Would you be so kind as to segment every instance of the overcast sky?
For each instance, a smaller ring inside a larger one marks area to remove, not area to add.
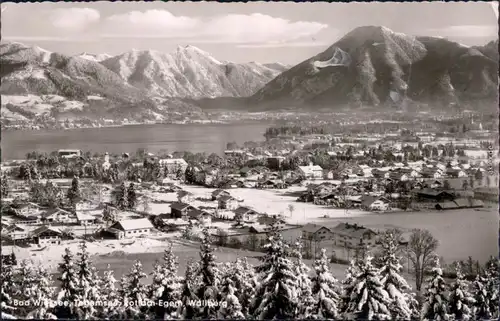
[[[440,3],[306,3],[283,3],[257,2],[253,3],[161,2],[103,2],[89,3],[53,2],[15,4],[6,2],[2,4],[1,28],[2,40],[15,41],[39,46],[45,49],[71,55],[83,52],[117,54],[133,49],[145,50],[150,49],[166,52],[172,51],[179,45],[191,44],[211,53],[217,59],[238,62],[256,61],[265,63],[276,62],[295,64],[322,51],[355,27],[367,25],[383,25],[395,31],[415,35],[428,35],[441,36],[469,45],[484,44],[498,37],[498,21],[493,12],[491,3],[444,2]]]

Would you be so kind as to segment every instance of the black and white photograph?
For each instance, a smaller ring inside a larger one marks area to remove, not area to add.
[[[1,319],[131,320],[499,320],[500,301],[499,220],[499,2],[196,2],[47,2],[1,2],[0,82],[1,106],[1,249],[0,298]]]

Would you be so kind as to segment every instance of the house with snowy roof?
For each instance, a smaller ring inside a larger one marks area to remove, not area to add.
[[[131,219],[123,220],[116,222],[108,228],[108,231],[115,235],[115,237],[119,239],[132,237],[136,237],[145,235],[149,235],[154,228],[151,222],[146,218],[140,219]]]
[[[321,179],[323,176],[323,169],[318,165],[314,165],[311,163],[307,166],[299,166],[299,172],[307,179]]]

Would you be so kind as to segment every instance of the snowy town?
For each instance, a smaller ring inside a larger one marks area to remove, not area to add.
[[[176,152],[172,154],[156,155],[145,150],[120,155],[94,154],[77,150],[62,149],[49,154],[32,152],[23,160],[2,162],[2,261],[7,265],[20,268],[19,273],[54,275],[63,287],[67,280],[58,275],[77,252],[85,260],[107,258],[130,265],[116,272],[122,276],[122,288],[141,281],[126,278],[146,278],[141,264],[148,264],[153,284],[143,285],[143,295],[161,286],[160,273],[173,273],[178,260],[186,274],[197,268],[218,269],[215,277],[221,286],[240,273],[251,273],[249,267],[254,260],[267,258],[270,269],[273,257],[288,247],[291,252],[282,258],[307,276],[312,267],[319,274],[317,282],[325,282],[323,273],[342,280],[344,269],[363,268],[368,275],[379,264],[392,264],[393,256],[400,255],[402,265],[398,268],[417,291],[423,290],[428,273],[438,280],[476,277],[477,286],[488,286],[480,282],[491,277],[493,261],[466,253],[443,253],[438,247],[447,245],[436,240],[446,234],[434,235],[428,230],[402,224],[393,225],[398,216],[409,215],[425,220],[455,212],[455,219],[496,212],[498,200],[498,150],[490,132],[479,129],[468,134],[479,137],[452,140],[429,133],[408,133],[405,129],[366,140],[367,135],[347,136],[322,134],[280,135],[272,139],[274,148],[234,146],[232,142],[222,156]],[[254,285],[227,284],[229,308],[223,318],[251,313],[243,302]],[[196,312],[180,311],[178,305],[159,309],[173,317]],[[413,318],[419,309],[408,305],[397,318]],[[186,255],[201,246],[202,261],[196,262]],[[336,315],[342,310],[322,307],[321,316]],[[222,251],[229,262],[218,265],[212,260]],[[144,317],[158,313],[146,307],[134,312]],[[124,259],[141,253],[150,255],[144,260]],[[132,311],[116,309],[113,314],[130,317]],[[233,295],[239,300],[240,311],[234,312]],[[395,142],[396,138],[404,136],[416,142]],[[292,316],[310,316],[317,312],[303,311]],[[363,224],[364,217],[372,217],[376,223]],[[158,310],[154,297],[146,296]],[[387,304],[387,314],[397,313]],[[55,310],[36,308],[37,313]],[[158,263],[164,253],[166,262]],[[114,271],[102,269],[107,276]],[[37,269],[26,262],[36,262]],[[377,263],[368,261],[374,255]],[[414,297],[409,303],[419,304]],[[403,291],[403,298],[412,293]]]
[[[500,194],[498,2],[331,2],[117,1],[47,1],[16,3],[1,2],[2,19],[0,49],[0,119],[1,133],[0,168],[0,320],[337,320],[478,321],[500,320],[499,201]]]

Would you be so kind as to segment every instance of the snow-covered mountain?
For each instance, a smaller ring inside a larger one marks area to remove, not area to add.
[[[103,61],[112,57],[113,56],[105,53],[103,54],[92,54],[84,52],[77,56],[78,57],[96,62],[100,62]]]
[[[493,43],[483,47],[472,48],[439,37],[415,37],[393,31],[385,27],[367,26],[354,29],[323,52],[283,72],[249,99],[249,103],[275,106],[295,104],[317,106],[335,106],[356,104],[373,105],[396,103],[406,95],[410,100],[447,106],[451,103],[476,99],[487,99],[497,97],[497,84],[498,60],[492,52],[498,53],[498,46]]]
[[[131,85],[145,90],[154,96],[162,96],[187,98],[228,97],[250,96],[279,74],[284,67],[280,65],[275,69],[256,63],[239,64],[219,61],[206,52],[196,47],[189,46],[179,46],[173,53],[164,53],[150,50],[142,51],[133,50],[102,61],[103,65],[117,74]]]

